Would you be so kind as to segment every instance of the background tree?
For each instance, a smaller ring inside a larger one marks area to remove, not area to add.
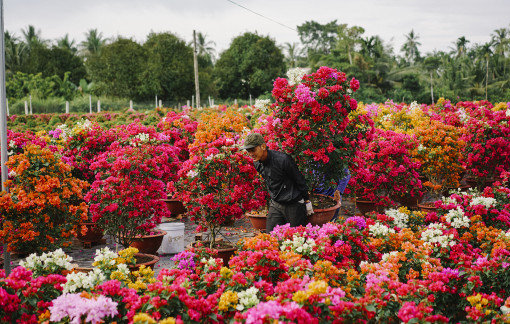
[[[77,46],[76,48],[74,39],[70,40],[68,34],[65,34],[65,36],[61,38],[57,39],[57,47],[68,50],[72,53],[75,54],[77,53]]]
[[[317,62],[320,58],[321,55],[328,55],[336,46],[338,39],[338,28],[337,19],[325,24],[321,24],[312,20],[313,21],[308,21],[301,25],[297,26],[298,33],[301,42],[307,54],[309,62]]]
[[[401,49],[404,53],[404,56],[408,64],[413,65],[420,59],[420,53],[418,47],[422,44],[417,40],[419,39],[419,35],[415,33],[413,29],[409,32],[410,33],[405,35],[406,39],[406,40]]]
[[[95,83],[95,90],[96,94],[115,97],[139,99],[145,99],[142,90],[144,83],[151,81],[142,78],[147,59],[146,53],[143,47],[134,41],[129,39],[119,38],[111,43],[102,47],[99,55],[91,55],[85,62],[90,77]]]
[[[106,45],[107,41],[103,36],[101,32],[96,29],[90,29],[85,35],[86,39],[79,44],[81,54],[84,56],[92,55],[100,53],[102,47]]]
[[[143,81],[141,85],[143,96],[146,98],[152,98],[156,95],[163,100],[176,100],[189,99],[194,93],[193,54],[193,49],[187,45],[185,41],[170,33],[151,33],[143,46],[147,56],[147,63],[142,75]]]
[[[266,36],[265,37],[252,33],[245,33],[242,35],[234,38],[230,46],[226,51],[222,52],[215,66],[215,74],[219,93],[222,98],[242,98],[247,99],[250,94],[255,98],[271,90],[274,78],[284,75],[285,71],[284,57],[280,49],[276,46],[275,41]]]

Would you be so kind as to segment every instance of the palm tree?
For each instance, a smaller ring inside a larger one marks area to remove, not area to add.
[[[59,39],[57,39],[57,46],[61,48],[66,49],[72,52],[73,54],[77,52],[77,47],[76,49],[74,38],[73,40],[69,40],[69,36],[66,32],[65,36]]]
[[[508,48],[510,45],[509,30],[505,28],[499,28],[501,29],[496,29],[492,35],[491,34],[492,38],[493,45],[495,48],[495,53],[505,57],[505,52]]]
[[[9,72],[15,72],[23,63],[27,57],[28,54],[27,49],[27,45],[23,42],[17,37],[13,34],[11,34],[6,30],[4,34],[5,50],[5,60],[6,70]]]
[[[486,62],[486,66],[485,87],[485,98],[487,101],[488,76],[489,78],[489,61],[490,57],[493,53],[491,49],[492,45],[493,47],[493,41],[486,43],[479,48],[479,55],[484,58],[485,58]]]
[[[36,30],[34,26],[29,24],[25,30],[22,29],[22,32],[25,39],[25,44],[26,42],[28,52],[30,52],[33,47],[35,46],[41,45],[45,45],[49,42],[47,40],[43,40],[41,36],[41,32],[40,30]]]
[[[403,45],[401,49],[403,51],[408,62],[411,62],[411,65],[415,65],[413,64],[419,59],[420,55],[418,48],[421,44],[422,43],[418,42],[419,36],[417,33],[416,35],[413,29],[412,29],[410,33],[404,36],[406,37],[406,41]]]
[[[286,60],[289,68],[293,68],[297,66],[298,61],[302,56],[303,50],[300,48],[298,43],[292,43],[286,42],[284,45],[287,53]]]
[[[100,52],[102,47],[106,44],[107,40],[108,39],[104,39],[102,33],[95,29],[90,29],[86,34],[85,32],[86,40],[79,44],[82,55],[91,55],[96,54]]]
[[[215,52],[215,50],[216,42],[207,40],[207,35],[200,32],[196,33],[197,39],[197,49],[198,55],[208,57],[212,59],[214,58]]]
[[[456,47],[457,58],[458,57],[460,57],[464,55],[466,51],[466,45],[471,41],[467,40],[464,36],[460,36],[455,43]]]

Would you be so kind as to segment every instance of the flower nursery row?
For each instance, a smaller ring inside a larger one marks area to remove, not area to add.
[[[388,210],[382,214],[372,213],[368,217],[356,216],[341,222],[317,226],[297,227],[279,226],[271,234],[261,234],[238,242],[239,250],[226,266],[210,249],[198,248],[182,252],[174,257],[175,266],[161,271],[156,278],[152,269],[142,267],[136,271],[129,271],[135,249],[131,248],[115,253],[106,248],[96,251],[94,270],[88,273],[63,271],[71,269],[71,259],[60,250],[37,256],[31,255],[7,277],[0,278],[0,316],[3,322],[38,323],[120,323],[357,323],[510,323],[510,315],[510,188],[487,188],[483,191],[457,192],[437,203],[438,212],[424,213],[401,208]]]
[[[6,321],[33,322],[57,321],[118,322],[248,322],[385,322],[504,321],[508,305],[508,258],[510,139],[510,103],[460,102],[454,105],[443,98],[433,105],[387,103],[378,105],[358,104],[353,96],[360,82],[334,69],[322,67],[312,74],[289,73],[289,78],[277,78],[272,93],[274,100],[259,101],[252,107],[237,108],[215,107],[200,110],[168,111],[154,126],[135,119],[132,123],[103,125],[84,119],[73,123],[57,124],[53,129],[36,133],[8,131],[9,192],[2,192],[0,199],[0,239],[14,254],[47,253],[32,257],[0,283]],[[126,248],[137,238],[153,232],[164,216],[172,216],[162,200],[168,196],[182,200],[190,218],[211,235],[209,248],[214,248],[215,238],[225,223],[266,205],[269,197],[249,157],[240,148],[247,133],[254,131],[262,133],[270,148],[286,152],[294,158],[312,193],[317,188],[335,184],[349,170],[352,176],[347,189],[356,199],[375,202],[380,212],[318,227],[282,228],[239,243],[239,250],[226,268],[209,250],[199,246],[176,257],[179,267],[162,271],[156,279],[150,269],[129,270],[135,251],[129,248],[118,255],[106,250],[97,253],[97,269],[90,273],[54,274],[67,262],[55,261],[60,267],[37,264],[66,256],[56,249],[67,246],[75,235],[86,232],[83,222],[92,222]],[[408,198],[417,203],[427,191],[436,201],[437,212],[423,213],[395,208]],[[455,191],[469,180],[478,191],[463,193]]]

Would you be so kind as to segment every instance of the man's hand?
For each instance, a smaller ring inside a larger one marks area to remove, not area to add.
[[[314,214],[314,213],[311,201],[307,201],[306,204],[307,215],[310,216],[310,215]]]

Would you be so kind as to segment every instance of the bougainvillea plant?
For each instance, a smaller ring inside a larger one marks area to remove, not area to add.
[[[83,200],[83,193],[89,186],[87,182],[72,177],[70,166],[62,161],[59,155],[54,153],[48,148],[42,148],[36,145],[30,144],[24,147],[23,153],[11,156],[6,164],[9,169],[9,179],[6,183],[10,193],[2,192],[0,199],[0,212],[1,216],[0,239],[3,243],[7,243],[9,251],[16,250],[25,253],[40,252],[70,244],[72,236],[81,230],[80,223],[87,218],[88,207]]]
[[[189,157],[189,145],[193,142],[195,133],[197,129],[198,122],[192,119],[189,115],[184,112],[179,112],[169,111],[166,116],[161,119],[157,126],[158,129],[161,133],[170,137],[170,143],[182,150],[179,155],[180,159],[184,161]]]
[[[465,144],[460,138],[463,130],[451,125],[447,125],[439,121],[432,120],[429,126],[415,129],[414,132],[420,144],[412,152],[413,157],[421,163],[421,173],[427,180],[423,185],[428,188],[433,193],[438,196],[443,192],[449,188],[457,188],[460,184],[461,174],[464,170],[463,166],[460,162]]]
[[[266,193],[260,182],[260,178],[257,173],[250,158],[242,152],[233,139],[222,137],[210,143],[203,143],[192,146],[190,159],[184,162],[178,173],[178,181],[168,183],[168,190],[175,193],[175,197],[184,203],[192,220],[199,224],[197,231],[209,230],[211,239],[210,244],[212,249],[216,237],[220,232],[221,228],[227,221],[240,218],[247,211],[254,210],[266,204]]]
[[[126,247],[135,240],[137,236],[147,234],[160,223],[163,216],[169,217],[170,213],[161,199],[166,198],[166,182],[175,179],[179,163],[177,156],[178,149],[168,144],[152,145],[135,141],[133,146],[123,146],[115,141],[110,147],[108,151],[98,156],[90,167],[96,174],[96,179],[85,199],[90,205],[90,211],[94,222],[107,233],[115,237],[116,241]]]
[[[483,181],[484,178],[491,178],[498,177],[502,171],[506,171],[510,169],[510,118],[505,111],[496,111],[483,107],[475,107],[466,109],[469,117],[465,124],[466,130],[462,138],[466,143],[463,155],[463,159],[468,175]]]
[[[270,149],[280,150],[289,154],[293,157],[304,176],[311,191],[322,185],[331,186],[344,176],[344,171],[352,160],[360,139],[371,136],[372,127],[364,128],[351,127],[352,132],[345,132],[353,121],[349,117],[349,113],[357,109],[357,101],[350,95],[359,88],[359,82],[355,79],[348,80],[346,74],[328,67],[321,67],[314,73],[305,75],[290,82],[284,78],[276,79],[272,93],[275,101],[272,105],[272,122],[266,124],[268,145]]]
[[[418,171],[420,167],[420,163],[413,159],[410,152],[418,145],[414,137],[405,134],[401,134],[388,130],[387,132],[376,128],[376,135],[373,141],[363,149],[357,151],[351,172],[352,176],[349,182],[349,191],[354,190],[358,199],[373,201],[380,205],[389,205],[392,196],[403,196],[407,194],[413,197],[417,197],[422,194],[420,190],[422,186],[419,177]]]

